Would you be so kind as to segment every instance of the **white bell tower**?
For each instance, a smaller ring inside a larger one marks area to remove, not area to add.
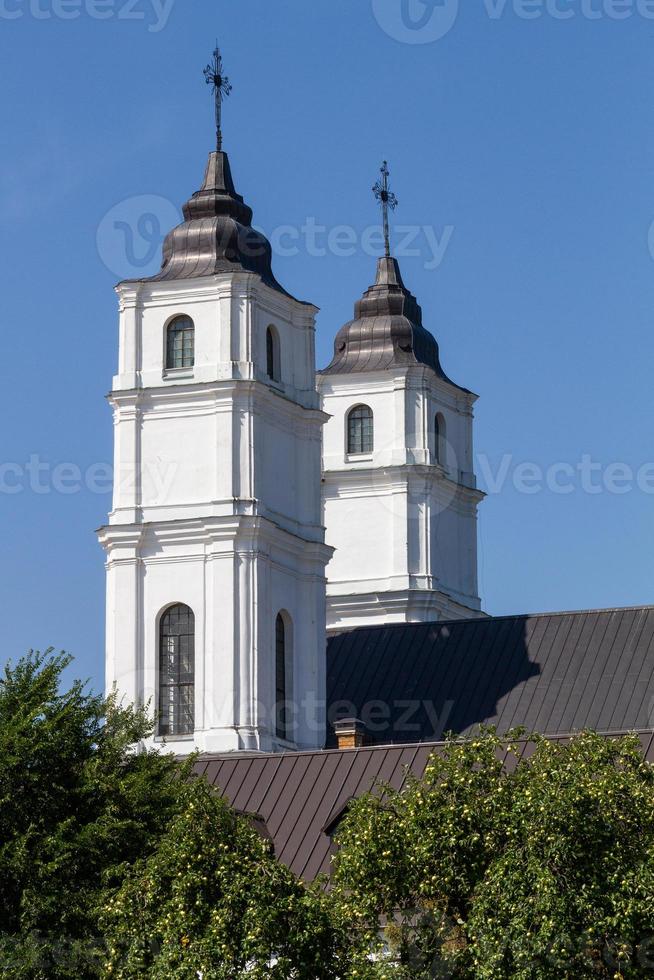
[[[452,382],[441,368],[437,340],[423,327],[421,309],[402,281],[398,263],[389,253],[387,223],[387,256],[378,260],[376,281],[355,305],[355,316],[336,336],[333,361],[317,377],[323,408],[330,417],[324,431],[323,468],[324,517],[328,542],[336,551],[328,568],[327,629],[340,629],[396,622],[423,622],[479,616],[481,607],[477,591],[477,506],[484,495],[477,489],[473,468],[473,406],[477,396]]]
[[[325,545],[320,503],[322,413],[315,385],[314,334],[315,307],[289,296],[272,276],[270,243],[251,227],[252,212],[235,191],[227,155],[220,150],[210,155],[203,186],[184,206],[184,222],[167,235],[161,273],[147,280],[122,282],[117,288],[120,304],[119,366],[110,396],[115,426],[115,483],[112,513],[98,535],[107,555],[107,682],[126,702],[150,703],[159,713],[157,738],[178,753],[323,747],[325,739],[325,568],[333,552]]]

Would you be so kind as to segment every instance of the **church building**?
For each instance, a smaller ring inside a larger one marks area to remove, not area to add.
[[[427,317],[406,285],[390,247],[388,212],[394,204],[385,163],[376,190],[383,209],[386,247],[371,284],[354,304],[354,317],[336,332],[332,362],[315,370],[316,306],[290,295],[274,277],[270,243],[252,226],[253,212],[238,192],[222,142],[221,100],[229,89],[218,50],[206,74],[216,93],[217,145],[209,155],[202,184],[183,206],[183,222],[166,235],[159,274],[119,283],[119,351],[110,398],[114,419],[114,496],[109,520],[99,533],[107,568],[106,682],[127,703],[150,703],[159,712],[153,743],[179,755],[200,752],[198,766],[238,810],[255,818],[274,842],[277,856],[305,880],[328,868],[334,830],[349,801],[381,778],[399,787],[409,770],[419,774],[446,731],[468,734],[482,724],[495,724],[502,733],[517,725],[560,739],[587,727],[608,734],[638,730],[647,756],[654,758],[654,607],[492,618],[483,613],[477,585],[477,509],[483,499],[474,475],[473,436],[475,394],[448,378]]]

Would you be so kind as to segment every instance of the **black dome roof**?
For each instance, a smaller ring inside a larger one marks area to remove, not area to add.
[[[272,253],[270,244],[263,234],[252,228],[252,210],[236,192],[227,154],[221,151],[210,152],[202,186],[183,206],[184,221],[169,232],[163,244],[163,259],[161,271],[146,281],[179,280],[241,270],[256,273],[270,287],[289,296],[275,278],[272,269]]]
[[[453,384],[441,367],[437,340],[422,326],[422,311],[415,298],[404,285],[397,260],[391,256],[378,259],[376,281],[355,304],[355,318],[344,325],[336,335],[333,360],[320,374],[330,374],[367,372],[414,364],[422,364],[431,368],[439,377]]]

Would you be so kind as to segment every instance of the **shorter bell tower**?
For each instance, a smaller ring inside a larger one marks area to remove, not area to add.
[[[388,211],[398,203],[388,188],[388,169],[384,163],[381,180],[374,189],[383,206],[386,255],[378,260],[375,282],[356,304],[354,318],[337,333],[332,362],[318,374],[318,388],[328,420],[323,433],[323,503],[328,542],[336,551],[328,568],[327,625],[330,630],[396,622],[423,622],[479,616],[481,608],[477,582],[477,508],[484,495],[477,489],[473,466],[473,406],[478,396],[454,383],[441,368],[438,343],[422,324],[422,310],[403,282],[398,263],[390,254]]]

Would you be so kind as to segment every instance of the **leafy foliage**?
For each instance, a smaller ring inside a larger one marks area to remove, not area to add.
[[[110,952],[105,975],[123,980],[171,980],[201,976],[215,980],[292,980],[325,980],[343,976],[342,940],[329,915],[325,895],[306,888],[274,857],[271,846],[245,819],[235,814],[204,781],[195,779],[184,790],[184,806],[152,856],[139,863],[107,906],[104,921]]]
[[[435,980],[634,980],[654,973],[654,769],[644,761],[636,736],[610,740],[587,732],[565,742],[515,735],[506,742],[490,730],[471,740],[452,740],[430,760],[423,778],[409,777],[399,793],[386,785],[352,803],[339,832],[340,848],[329,887],[307,887],[276,860],[271,844],[249,820],[234,813],[209,786],[169,756],[135,749],[152,731],[146,711],[120,708],[114,700],[87,694],[81,682],[60,690],[67,657],[35,653],[6,669],[0,683],[0,976],[13,980],[197,980]]]
[[[354,803],[343,825],[334,877],[334,894],[344,916],[357,924],[358,965],[352,968],[351,977],[469,978],[473,980],[573,980],[648,977],[654,968],[654,773],[644,761],[636,736],[610,740],[587,732],[565,743],[532,736],[523,755],[515,739],[504,744],[492,731],[468,742],[450,741],[442,754],[433,756],[422,779],[410,779],[401,793],[387,787]],[[383,953],[384,946],[393,956],[370,961],[369,952]],[[386,923],[384,942],[379,941],[379,919]]]
[[[5,669],[0,685],[0,976],[20,980],[60,980],[98,975],[102,939],[98,930],[98,908],[105,881],[121,866],[149,852],[178,806],[179,768],[171,757],[154,753],[133,753],[131,747],[152,732],[146,711],[120,708],[114,701],[86,693],[82,682],[75,682],[68,691],[60,692],[61,676],[71,659],[48,652],[32,654]]]

